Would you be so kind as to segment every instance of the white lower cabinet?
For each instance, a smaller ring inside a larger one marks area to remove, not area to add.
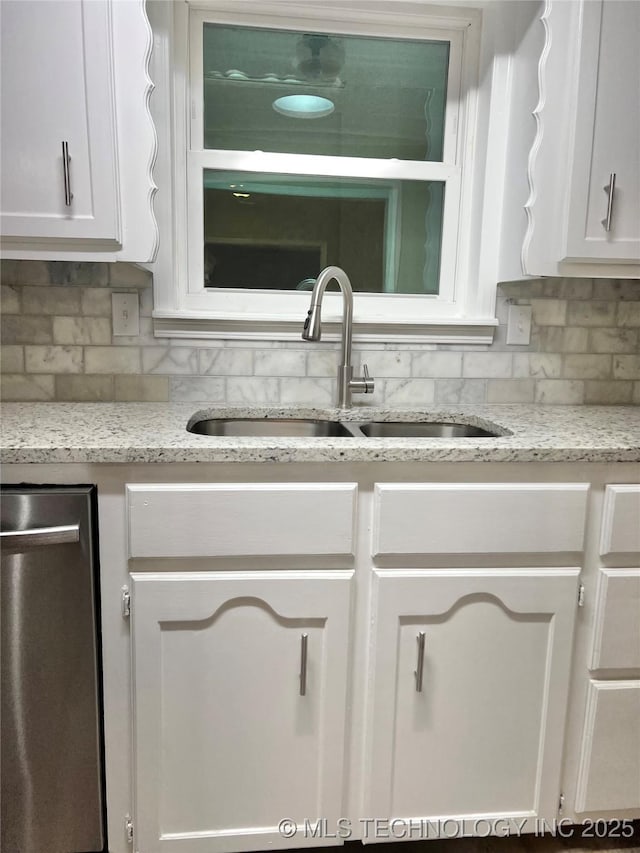
[[[585,726],[583,736],[583,750],[578,781],[576,800],[576,811],[583,813],[619,812],[627,809],[640,810],[640,679],[615,681],[589,681]]]
[[[569,781],[575,792],[573,799],[575,820],[612,819],[632,820],[640,815],[640,484],[610,484],[605,487],[599,546],[599,566],[593,578],[596,592],[585,657],[576,668],[576,695],[581,697],[572,715],[577,736],[569,751],[570,764],[575,775]]]
[[[638,817],[640,662],[635,644],[639,577],[633,549],[640,490],[627,484],[591,486],[579,480],[432,482],[357,480],[274,482],[254,471],[255,481],[134,483],[125,486],[127,529],[121,536],[129,557],[132,699],[131,817],[137,853],[226,853],[340,844],[349,837],[366,841],[450,837],[452,824],[466,835],[533,833],[563,816]],[[377,834],[369,821],[401,822],[404,833]],[[290,837],[280,827],[285,818],[298,825]],[[344,820],[355,833],[340,833]]]
[[[371,663],[369,762],[366,775],[365,809],[368,814],[411,822],[406,826],[419,826],[421,821],[469,820],[466,833],[474,820],[510,819],[522,826],[525,819],[557,817],[563,737],[579,569],[468,570],[376,570],[374,584],[374,644]]]
[[[135,849],[147,853],[161,852],[215,853],[301,845],[299,836],[288,843],[278,830],[278,823],[287,817],[300,822],[309,815],[321,815],[334,824],[341,815],[345,742],[348,630],[351,573],[347,571],[316,571],[133,573],[131,577],[132,667],[133,674]]]

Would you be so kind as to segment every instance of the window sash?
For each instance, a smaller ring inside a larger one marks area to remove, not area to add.
[[[460,167],[434,163],[305,155],[275,154],[264,152],[231,152],[224,150],[203,150],[189,153],[187,168],[188,202],[188,246],[189,270],[186,296],[189,310],[211,312],[224,318],[273,315],[287,320],[299,315],[299,295],[308,301],[308,295],[289,292],[226,288],[218,290],[204,287],[204,257],[203,178],[205,169],[245,171],[250,179],[250,173],[316,176],[397,180],[441,181],[446,185],[443,215],[439,294],[435,296],[420,294],[355,294],[355,319],[372,321],[376,317],[385,318],[445,316],[455,313],[455,293],[457,234],[460,200],[461,172]],[[376,306],[375,301],[382,298],[384,302]],[[426,300],[422,306],[415,299]]]
[[[188,311],[228,319],[272,319],[291,320],[299,315],[309,296],[303,293],[226,288],[218,290],[204,287],[204,267],[203,174],[205,169],[239,172],[258,173],[399,181],[437,181],[445,184],[439,287],[438,295],[412,294],[355,294],[354,313],[356,322],[392,322],[406,319],[448,317],[456,314],[456,274],[457,236],[461,197],[460,136],[462,106],[460,96],[462,66],[463,34],[459,30],[425,28],[397,33],[393,37],[449,42],[450,46],[442,162],[312,155],[204,148],[203,33],[205,23],[250,23],[228,16],[192,9],[189,16],[190,94],[189,150],[187,156],[188,273],[184,307]],[[270,22],[270,28],[349,34],[350,27],[289,18],[285,22]],[[388,28],[369,24],[369,28],[358,25],[353,35],[389,35]],[[329,321],[340,314],[339,300],[328,299],[325,310]]]
[[[472,202],[483,170],[484,125],[478,125],[480,33],[481,13],[455,6],[430,8],[412,0],[403,3],[400,14],[395,2],[380,0],[366,8],[351,0],[325,0],[321,5],[291,0],[188,0],[158,13],[159,26],[168,34],[159,44],[156,63],[166,89],[159,88],[156,109],[167,121],[170,157],[162,168],[171,168],[172,188],[162,213],[172,230],[172,241],[161,251],[162,257],[154,271],[157,300],[153,318],[157,334],[184,337],[252,338],[282,340],[298,336],[298,324],[308,309],[308,295],[303,292],[271,292],[247,291],[236,298],[236,304],[219,304],[205,288],[201,269],[194,283],[193,263],[203,264],[203,236],[202,173],[205,168],[237,170],[239,166],[278,174],[278,155],[288,160],[280,169],[290,175],[293,155],[203,150],[202,121],[204,105],[191,70],[195,57],[202,66],[202,51],[188,42],[191,25],[197,29],[196,39],[201,43],[202,22],[368,36],[382,35],[413,39],[423,32],[426,38],[446,37],[451,42],[449,72],[457,75],[449,80],[443,163],[381,160],[388,174],[404,180],[443,180],[446,184],[442,250],[441,289],[440,296],[356,293],[354,334],[357,339],[441,342],[446,343],[490,343],[494,325],[495,280],[490,259],[484,264],[474,237]],[[352,162],[361,158],[349,158],[349,171],[332,171],[325,160],[327,176],[350,177],[359,170],[378,169],[378,161]],[[323,312],[338,319],[342,312],[339,297],[328,292]],[[200,150],[190,148],[193,122],[199,121]],[[199,234],[195,248],[189,240],[189,226]],[[305,174],[317,174],[317,155],[313,155],[314,167]],[[306,172],[297,154],[297,174]],[[327,324],[327,337],[331,339],[333,326]],[[453,90],[460,93],[456,101],[451,96]]]
[[[461,85],[463,58],[463,32],[452,29],[437,29],[420,27],[414,30],[404,30],[402,35],[396,33],[390,34],[387,27],[359,27],[354,33],[319,22],[300,21],[299,26],[294,26],[295,18],[286,24],[271,21],[269,25],[260,24],[267,29],[303,29],[308,32],[334,33],[338,35],[368,35],[431,41],[444,41],[450,43],[443,145],[443,163],[454,164],[460,162],[459,129],[462,123]],[[203,60],[203,32],[205,23],[237,23],[241,25],[250,26],[246,21],[227,20],[229,16],[220,16],[198,10],[191,10],[189,20],[190,68],[191,118],[189,125],[189,151],[200,151],[204,149],[204,83]],[[431,161],[404,161],[426,163]]]

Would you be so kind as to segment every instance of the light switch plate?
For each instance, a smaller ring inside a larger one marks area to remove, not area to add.
[[[139,305],[138,293],[112,293],[112,309],[113,331],[113,336],[135,336],[139,335]]]
[[[506,343],[514,345],[529,345],[531,336],[532,310],[531,306],[525,305],[510,305],[508,310],[507,331]]]

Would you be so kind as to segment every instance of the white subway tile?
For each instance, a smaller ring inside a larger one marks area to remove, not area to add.
[[[39,286],[35,287],[25,286],[22,290],[22,309],[25,314],[48,315],[75,315],[80,313],[81,297],[81,291],[77,288],[66,286],[57,287],[51,286]]]
[[[591,380],[585,382],[585,391],[584,404],[625,405],[632,403],[633,387],[632,381]]]
[[[436,380],[435,403],[452,405],[459,404],[481,404],[486,402],[487,384],[487,380],[483,379],[446,379],[444,380]]]
[[[113,376],[106,376],[61,374],[55,377],[56,383],[56,401],[108,402],[114,400],[114,381]]]
[[[612,359],[611,355],[601,354],[569,354],[564,356],[563,369],[563,377],[571,379],[605,379],[611,376],[612,364]]]
[[[82,346],[25,346],[25,370],[29,373],[82,373],[84,365],[83,350]]]
[[[279,401],[279,380],[274,378],[260,377],[230,377],[227,381],[227,401],[231,404],[277,405]]]
[[[280,377],[305,376],[306,368],[306,350],[285,350],[269,349],[264,351],[254,350],[254,372],[256,376]]]
[[[184,374],[196,374],[198,370],[198,351],[192,348],[166,347],[145,347],[141,349],[142,357],[142,372],[173,375]]]
[[[85,347],[85,373],[90,374],[97,374],[140,373],[140,349],[132,347]]]
[[[513,380],[489,380],[487,384],[487,403],[530,403],[534,402],[535,379],[515,379]]]
[[[566,300],[546,299],[531,299],[532,313],[532,319],[535,324],[539,326],[563,326],[566,324],[567,304]]]
[[[384,405],[396,406],[413,405],[418,407],[433,403],[435,398],[435,384],[434,379],[408,378],[406,379],[387,379],[384,383]]]
[[[174,402],[204,402],[212,404],[225,403],[225,380],[217,377],[200,377],[170,376],[169,399]]]
[[[463,358],[463,368],[462,373],[465,378],[511,378],[512,374],[513,361],[511,353],[502,353],[482,352],[480,353],[464,353]]]
[[[456,352],[445,352],[438,351],[423,353],[418,352],[413,355],[412,362],[412,376],[418,376],[440,378],[447,378],[460,377],[462,374],[462,353]]]
[[[235,375],[250,376],[253,372],[253,351],[249,349],[231,349],[223,347],[219,348],[199,349],[199,367],[198,372],[202,375],[231,376]]]
[[[16,401],[52,401],[55,396],[54,379],[52,375],[3,374],[0,378],[0,395],[5,402]]]
[[[607,301],[572,301],[568,303],[567,324],[571,326],[592,326],[603,327],[615,325],[616,311],[616,303]]]
[[[541,379],[536,381],[535,398],[535,402],[546,404],[569,405],[575,405],[583,403],[584,399],[584,382],[575,380],[551,379]]]
[[[328,378],[311,378],[286,377],[280,380],[280,405],[305,405],[317,407],[329,407],[336,404],[336,382]],[[360,395],[354,399],[360,400]]]
[[[626,380],[640,380],[640,355],[617,355],[613,357],[613,375],[615,379]]]
[[[0,348],[0,369],[2,373],[24,373],[24,347],[17,345],[2,345]]]
[[[115,401],[165,402],[169,400],[169,378],[165,376],[143,375],[116,375],[115,380]]]
[[[98,317],[84,318],[77,317],[55,316],[53,320],[53,337],[54,343],[63,345],[68,344],[107,345],[111,344],[111,322],[109,318]]]

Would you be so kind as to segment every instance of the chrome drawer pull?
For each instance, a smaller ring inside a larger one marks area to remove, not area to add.
[[[416,637],[417,643],[417,666],[413,676],[415,676],[416,692],[422,692],[423,688],[424,653],[425,651],[425,632],[419,632]]]
[[[73,198],[73,194],[71,191],[70,166],[70,158],[67,141],[62,141],[62,158],[64,183],[65,205],[70,207]]]
[[[80,542],[79,524],[54,527],[46,527],[20,531],[0,531],[0,541],[3,547],[18,548]]]
[[[307,667],[307,656],[308,634],[305,633],[301,635],[301,646],[300,669],[300,673],[299,678],[300,682],[299,693],[302,697],[306,695]]]
[[[608,195],[607,209],[606,218],[601,221],[607,233],[611,230],[611,225],[614,197],[615,191],[616,173],[610,173],[609,182],[603,189]]]

